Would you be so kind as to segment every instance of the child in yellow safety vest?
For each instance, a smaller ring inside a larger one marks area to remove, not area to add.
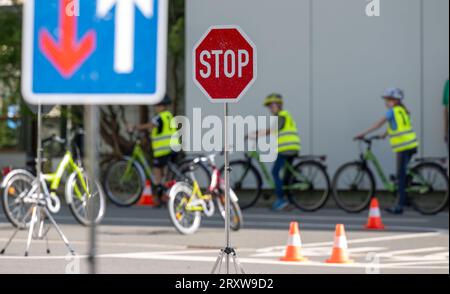
[[[147,130],[151,131],[151,138],[153,154],[153,171],[155,183],[151,183],[157,187],[161,188],[161,182],[167,172],[167,165],[169,161],[174,162],[176,160],[178,153],[173,150],[179,150],[179,141],[175,141],[171,138],[178,130],[172,126],[173,115],[169,110],[169,106],[172,102],[170,97],[166,96],[161,103],[154,106],[154,108],[157,114],[149,123],[140,125],[133,127],[137,130]]]
[[[366,131],[356,136],[355,139],[361,139],[387,124],[387,131],[380,137],[385,138],[389,136],[391,146],[394,152],[397,156],[397,171],[398,189],[399,197],[395,206],[386,210],[393,214],[402,214],[407,200],[406,187],[408,165],[413,156],[417,151],[419,144],[417,136],[412,126],[410,114],[406,107],[403,105],[404,95],[403,90],[396,88],[390,88],[385,90],[383,98],[388,109],[386,116],[381,119]]]
[[[259,131],[255,134],[248,137],[268,136],[272,134],[276,134],[278,139],[278,153],[277,158],[272,169],[272,176],[274,180],[277,198],[272,207],[273,210],[278,211],[285,209],[289,203],[286,199],[284,194],[283,187],[287,178],[281,179],[280,173],[286,162],[292,163],[292,162],[301,150],[301,141],[296,124],[290,113],[286,110],[283,109],[283,97],[279,94],[271,94],[265,99],[264,106],[268,107],[272,115],[277,116],[278,118],[278,129],[271,128]]]

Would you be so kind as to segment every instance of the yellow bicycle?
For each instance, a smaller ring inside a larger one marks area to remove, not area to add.
[[[179,233],[187,235],[195,233],[201,225],[201,218],[203,214],[208,217],[214,216],[216,204],[220,214],[225,220],[225,195],[224,182],[221,176],[220,170],[215,163],[215,153],[206,157],[198,157],[193,160],[186,172],[191,180],[190,183],[182,181],[178,182],[170,189],[168,207],[171,221]],[[237,231],[243,226],[243,219],[241,210],[239,206],[238,199],[234,191],[230,190],[231,209],[230,218],[230,226],[232,230]],[[204,194],[194,175],[194,170],[203,162],[207,162],[212,171],[211,182]]]

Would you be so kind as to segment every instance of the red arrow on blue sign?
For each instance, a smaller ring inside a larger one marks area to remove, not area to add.
[[[47,29],[41,29],[39,33],[39,41],[40,49],[46,57],[54,66],[63,77],[70,78],[77,70],[92,54],[96,47],[96,32],[92,30],[88,31],[81,39],[80,41],[77,40],[78,20],[76,15],[70,15],[68,9],[72,3],[73,0],[60,0],[59,5],[59,33],[60,31],[59,41],[56,41],[48,31]]]

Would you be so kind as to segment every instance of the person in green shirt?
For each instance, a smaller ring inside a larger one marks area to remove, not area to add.
[[[444,139],[447,145],[447,150],[449,150],[449,143],[448,139],[449,135],[449,111],[448,107],[449,103],[449,79],[447,79],[447,80],[444,87],[443,99],[444,119]],[[447,160],[446,164],[448,168],[448,166],[449,162],[448,157],[447,155]],[[447,167],[447,175],[448,175],[449,170]]]
[[[449,126],[449,112],[448,108],[449,102],[449,80],[447,80],[445,84],[443,97],[444,115],[444,139],[448,146]]]

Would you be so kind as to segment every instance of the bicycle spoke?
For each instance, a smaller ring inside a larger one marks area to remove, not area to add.
[[[366,208],[369,203],[372,196],[372,192],[373,186],[369,172],[361,168],[360,164],[352,163],[343,166],[337,171],[333,183],[334,185],[333,190],[336,201],[340,207],[350,212],[358,212]]]
[[[84,206],[82,205],[80,205],[76,207],[77,214],[78,213],[82,214],[81,213],[82,209],[84,212]]]
[[[441,169],[432,164],[426,163],[413,169],[413,177],[409,183],[408,193],[415,208],[423,213],[430,214],[435,214],[444,208],[448,200],[448,182],[447,177]]]
[[[325,203],[328,198],[329,192],[329,184],[328,177],[325,170],[321,166],[319,163],[313,162],[308,162],[304,163],[300,163],[295,169],[294,175],[290,179],[290,181],[286,189],[287,189],[293,204],[300,209],[308,211],[313,211],[320,208]]]
[[[15,209],[14,207],[12,211],[11,211],[13,215],[15,215],[17,219],[19,219],[21,214],[22,206],[15,206]]]

